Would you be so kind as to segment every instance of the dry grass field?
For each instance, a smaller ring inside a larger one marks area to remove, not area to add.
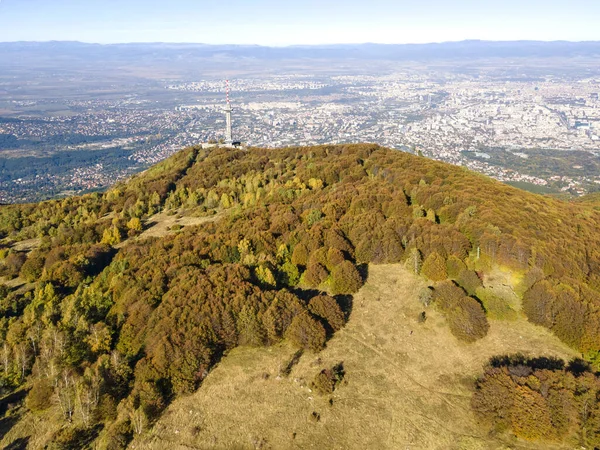
[[[185,227],[199,225],[203,223],[215,221],[222,217],[220,213],[210,216],[197,217],[185,214],[185,210],[176,210],[178,211],[163,212],[157,213],[146,220],[143,232],[133,238],[126,239],[113,247],[118,249],[123,247],[128,243],[134,241],[139,241],[147,238],[154,237],[160,238],[177,232]]]
[[[530,355],[550,355],[568,359],[577,355],[544,329],[530,324],[522,317],[509,321],[492,321],[488,336],[473,344],[463,344],[452,336],[443,318],[430,307],[424,324],[416,320],[423,309],[416,296],[425,282],[398,265],[371,265],[368,282],[354,298],[352,312],[348,324],[332,338],[325,349],[318,354],[305,353],[287,376],[280,373],[296,352],[285,344],[267,348],[238,348],[229,353],[209,375],[200,389],[192,395],[176,400],[152,429],[137,437],[129,447],[133,449],[257,449],[530,449],[553,448],[514,440],[509,437],[490,437],[476,423],[469,406],[474,380],[481,372],[483,364],[493,355],[520,352]],[[341,362],[344,366],[345,378],[332,395],[324,396],[312,391],[309,383],[320,370]],[[508,275],[498,271],[488,280],[489,288],[510,290]]]
[[[187,226],[192,226],[217,220],[218,216],[196,217],[184,215],[179,211],[175,214],[168,214],[164,212],[159,213],[149,218],[146,223],[146,228],[138,237],[138,239],[142,239],[150,237],[163,237],[170,233]]]

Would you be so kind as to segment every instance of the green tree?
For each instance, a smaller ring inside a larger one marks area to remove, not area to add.
[[[129,230],[134,232],[137,233],[142,231],[142,225],[141,221],[138,217],[134,217],[128,221],[127,226]]]
[[[113,226],[104,230],[102,237],[101,243],[107,244],[113,246],[121,242],[121,235],[120,231],[117,226]]]

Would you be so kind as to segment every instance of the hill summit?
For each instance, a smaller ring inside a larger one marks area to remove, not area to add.
[[[109,191],[36,204],[3,206],[0,210],[3,285],[0,290],[0,380],[4,396],[1,443],[12,448],[162,448],[184,422],[184,408],[189,408],[190,428],[180,435],[180,448],[289,448],[296,445],[320,448],[397,448],[401,444],[423,448],[500,448],[504,445],[567,448],[600,446],[600,381],[594,372],[600,361],[599,207],[597,201],[566,202],[521,191],[457,167],[369,144],[274,149],[187,149]],[[417,420],[404,419],[407,409],[369,407],[336,408],[340,401],[383,402],[387,391],[400,401],[418,387],[446,405],[441,417],[438,404],[410,397]],[[367,428],[353,440],[342,440],[343,430],[349,413],[388,426],[387,439],[381,430]],[[255,427],[242,434],[228,433],[227,417]],[[254,405],[251,420],[235,419],[235,404]],[[314,408],[292,392],[292,382],[309,391]],[[411,380],[402,386],[388,371],[403,373]],[[352,354],[352,342],[369,352],[360,358]],[[464,373],[453,372],[447,362],[464,365]],[[269,395],[282,395],[286,406],[268,400]],[[195,416],[192,405],[203,405],[203,416]],[[423,431],[439,425],[440,436]],[[441,429],[462,439],[446,439]],[[448,361],[438,350],[448,348]],[[457,427],[438,423],[445,418]]]

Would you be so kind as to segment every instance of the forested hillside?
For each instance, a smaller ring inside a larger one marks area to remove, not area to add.
[[[102,448],[124,448],[134,435],[143,434],[174,398],[195,391],[213,367],[236,346],[268,346],[284,340],[307,352],[319,352],[352,315],[352,297],[368,278],[368,264],[402,264],[427,280],[431,288],[421,292],[423,305],[440,311],[455,338],[468,345],[487,335],[490,320],[506,320],[523,313],[531,323],[545,326],[585,358],[568,366],[533,367],[527,374],[541,380],[548,369],[567,384],[585,372],[588,389],[600,390],[594,370],[600,362],[600,212],[594,202],[569,203],[521,191],[463,169],[370,144],[269,150],[188,149],[107,192],[29,205],[13,205],[0,207],[1,267],[4,283],[0,288],[0,381],[6,405],[24,397],[24,408],[14,410],[13,423],[28,411],[43,415],[56,425],[43,439],[33,435],[30,441],[56,448],[76,448],[92,441]],[[566,425],[552,432],[552,416],[542,425],[506,421],[509,408],[497,399],[517,399],[527,381],[539,397],[531,406],[556,405],[556,398],[522,370],[513,376],[515,385],[503,387],[518,397],[495,397],[494,380],[510,377],[513,365],[528,366],[526,361],[491,362],[478,386],[484,390],[473,399],[473,408],[485,423],[527,439],[577,442],[582,445],[600,446],[600,422],[593,415],[599,410],[595,394],[579,402],[580,387],[566,388],[573,400],[560,418]],[[512,272],[523,309],[509,304],[482,285],[485,275],[499,266]],[[199,218],[198,225],[176,225],[159,237],[145,237],[156,215]]]

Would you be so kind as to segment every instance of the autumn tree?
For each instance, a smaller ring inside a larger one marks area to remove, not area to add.
[[[349,261],[345,260],[334,267],[331,273],[332,282],[331,283],[331,290],[334,295],[341,294],[352,294],[357,292],[363,284],[362,278],[355,266]]]
[[[316,352],[323,348],[326,338],[326,332],[322,325],[307,312],[303,312],[295,317],[288,328],[285,335],[293,344],[301,348],[308,349]]]
[[[424,275],[428,278],[433,281],[441,281],[447,279],[446,265],[445,261],[437,252],[433,252],[426,258],[424,262],[420,273]]]
[[[343,327],[345,323],[345,316],[338,303],[333,297],[325,295],[320,295],[312,298],[309,303],[308,306],[309,311],[316,316],[322,318],[334,332],[337,331]]]

